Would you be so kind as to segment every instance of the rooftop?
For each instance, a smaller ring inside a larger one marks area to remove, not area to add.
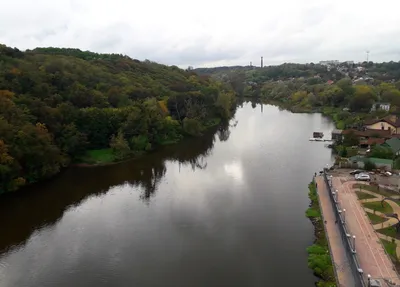
[[[391,136],[391,131],[389,130],[376,130],[368,129],[364,131],[357,130],[353,129],[346,129],[348,130],[343,130],[342,134],[345,134],[343,135],[354,133],[356,136],[361,137],[365,137],[384,138],[390,138]]]
[[[369,120],[365,121],[365,125],[371,125],[380,122],[386,122],[390,124],[395,127],[400,127],[400,118],[394,115],[390,115],[383,118]]]
[[[391,148],[393,152],[398,153],[396,152],[400,151],[400,139],[398,138],[391,138],[386,141],[384,145],[389,147]]]
[[[384,164],[391,165],[393,164],[393,160],[388,159],[374,158],[370,158],[359,156],[358,155],[356,156],[350,157],[349,160],[353,162],[365,162],[369,161],[376,164]]]

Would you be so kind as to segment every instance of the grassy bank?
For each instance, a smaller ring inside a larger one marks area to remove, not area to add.
[[[144,150],[139,152],[135,151],[136,152],[131,151],[128,156],[121,159],[118,158],[113,150],[114,149],[109,148],[89,150],[82,156],[75,161],[75,166],[93,166],[113,164],[132,159],[136,158],[145,154],[150,151],[158,149],[155,147],[146,151]],[[205,122],[202,128],[202,132],[206,132],[206,131],[216,127],[221,124],[221,118],[212,118]],[[162,146],[175,144],[188,137],[181,136],[174,139],[161,142],[158,147]]]
[[[311,201],[310,207],[306,210],[306,216],[310,219],[314,226],[315,232],[315,240],[313,245],[307,248],[308,256],[308,264],[309,268],[313,270],[314,274],[321,279],[315,286],[322,287],[331,287],[336,286],[333,266],[329,251],[328,243],[325,232],[321,212],[319,205],[315,183],[313,180],[309,185],[309,197]]]

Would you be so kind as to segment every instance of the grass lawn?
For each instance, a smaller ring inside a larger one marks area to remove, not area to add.
[[[389,241],[382,239],[380,239],[386,251],[390,256],[393,262],[394,261],[398,261],[398,256],[397,258],[396,250],[397,244],[394,242]]]
[[[391,226],[390,227],[386,227],[381,229],[375,230],[378,232],[387,236],[392,237],[398,239],[400,239],[400,234],[398,233],[397,232],[395,227]]]
[[[360,200],[367,199],[375,198],[377,197],[370,194],[357,190],[356,193],[356,194],[359,200],[360,198]]]
[[[112,149],[98,149],[96,150],[89,150],[82,159],[82,161],[86,163],[97,164],[114,162],[115,161],[115,157],[112,151]]]
[[[376,201],[378,202],[371,202],[363,203],[364,207],[377,211],[387,214],[389,213],[393,213],[393,210],[391,206],[385,201],[383,203],[383,207],[381,201]]]
[[[379,191],[377,186],[361,184],[354,184],[353,187],[353,189],[360,190],[360,186],[361,188],[361,192],[363,189],[385,196],[390,197],[394,195],[399,195],[399,194],[393,191],[391,191],[387,189],[379,188]]]
[[[387,218],[384,218],[375,214],[367,212],[367,214],[372,224],[376,224],[384,222],[388,220]]]

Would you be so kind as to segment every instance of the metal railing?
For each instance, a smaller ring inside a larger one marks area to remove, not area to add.
[[[362,268],[361,268],[357,257],[356,248],[356,237],[351,235],[347,228],[346,223],[345,213],[342,209],[338,200],[336,192],[333,188],[331,179],[327,176],[325,168],[323,172],[323,177],[325,182],[337,221],[342,238],[344,244],[346,249],[347,255],[350,260],[350,264],[354,279],[355,279],[355,287],[368,287],[368,278],[364,276]]]

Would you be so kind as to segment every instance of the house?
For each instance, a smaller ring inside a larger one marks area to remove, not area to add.
[[[362,72],[365,71],[365,68],[361,66],[360,66],[356,67],[356,68],[358,72]]]
[[[332,85],[334,82],[335,81],[329,80],[327,82],[328,85]]]
[[[383,144],[386,140],[391,138],[392,137],[391,132],[390,130],[361,130],[351,129],[347,129],[342,131],[342,136],[343,140],[345,140],[347,136],[352,135],[358,138],[358,145],[362,148],[370,148],[372,147],[370,146]]]
[[[396,156],[400,155],[400,139],[398,138],[393,138],[386,140],[381,146],[390,148],[392,151]]]
[[[377,158],[370,158],[359,156],[353,156],[348,159],[349,162],[353,164],[357,165],[358,168],[363,169],[365,165],[365,163],[369,161],[370,162],[374,163],[376,167],[380,169],[384,169],[388,171],[391,171],[393,166],[393,160]]]
[[[391,106],[390,103],[376,103],[372,105],[371,112],[378,110],[382,110],[389,111]]]
[[[344,136],[345,137],[346,135],[353,134],[357,137],[361,139],[378,138],[390,139],[392,137],[391,135],[391,131],[389,130],[382,130],[376,129],[378,130],[369,129],[361,130],[349,129],[345,129],[347,130],[343,130],[342,133]]]
[[[380,119],[376,119],[367,121],[364,123],[364,127],[368,130],[387,130],[391,131],[392,134],[400,134],[400,120],[397,116],[393,115],[391,115]]]
[[[367,139],[363,139],[363,138],[359,140],[359,146],[362,148],[370,149],[373,145],[380,145],[384,144],[386,139],[384,138],[379,138],[371,137]]]
[[[339,142],[343,140],[343,133],[342,135],[343,130],[334,129],[331,133],[331,139],[334,141],[339,141]]]

